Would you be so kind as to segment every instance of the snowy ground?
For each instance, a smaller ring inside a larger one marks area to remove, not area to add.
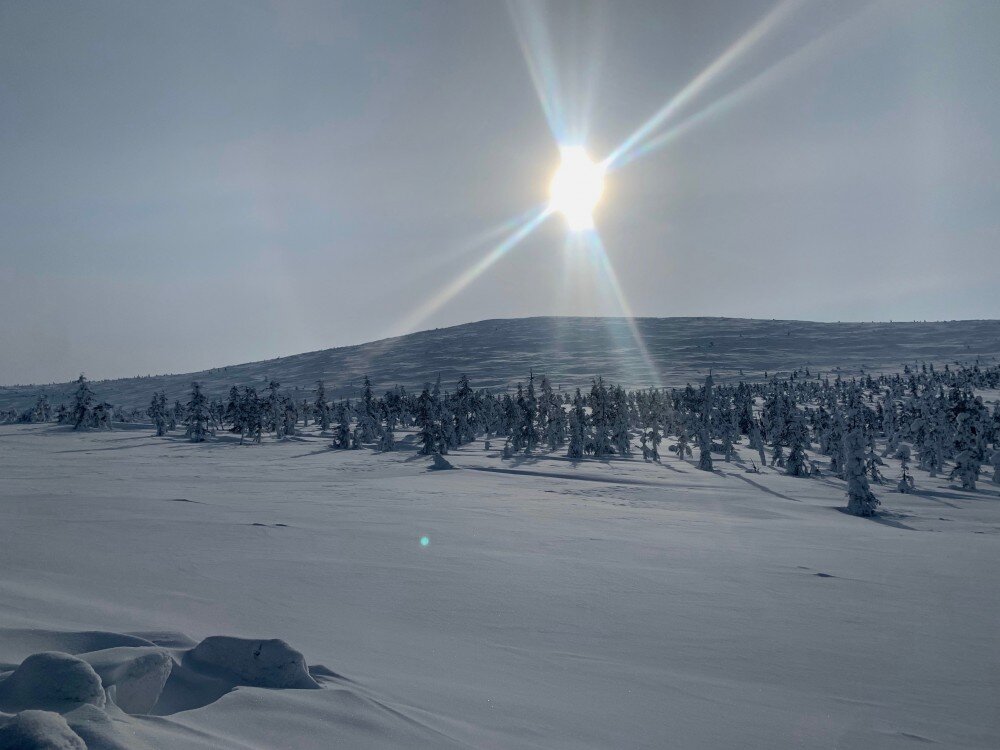
[[[504,461],[480,444],[451,454],[454,471],[428,471],[428,460],[412,453],[332,452],[318,435],[241,448],[228,439],[203,445],[152,437],[147,429],[84,434],[38,425],[0,427],[0,676],[40,650],[85,653],[96,668],[124,657],[105,648],[154,644],[130,653],[167,652],[174,670],[149,718],[88,706],[69,716],[94,748],[717,748],[899,748],[903,747],[992,748],[1000,747],[1000,488],[985,481],[976,495],[918,471],[916,496],[876,487],[887,514],[876,522],[844,515],[843,484],[835,479],[792,479],[766,469],[758,476],[721,461],[710,475],[676,459],[570,463],[559,455]],[[281,639],[302,652],[322,690],[251,687],[236,677],[241,656],[223,650],[223,675],[189,653],[197,641],[214,635]],[[159,690],[154,665],[119,690],[137,710]],[[13,714],[19,693],[0,682],[0,710]]]

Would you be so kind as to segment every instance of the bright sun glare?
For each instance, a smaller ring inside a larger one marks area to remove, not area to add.
[[[550,188],[551,209],[563,214],[570,229],[574,231],[589,229],[593,227],[592,213],[603,192],[604,186],[604,167],[594,163],[581,146],[561,147],[561,163],[552,181]]]

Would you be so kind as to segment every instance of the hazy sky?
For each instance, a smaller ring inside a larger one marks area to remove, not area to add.
[[[529,51],[549,101],[569,123],[588,128],[586,146],[596,158],[605,156],[775,7],[774,0],[713,0],[507,5],[502,2],[327,1],[62,2],[0,0],[0,383],[67,380],[84,370],[93,377],[187,371],[369,340],[410,330],[490,318],[550,314],[621,314],[606,278],[583,253],[565,251],[566,227],[555,217],[436,310],[426,304],[493,249],[506,222],[543,203],[559,154],[525,57]],[[892,0],[879,3],[818,1],[783,5],[755,44],[743,44],[653,136],[687,122],[675,139],[612,172],[595,220],[624,295],[635,315],[717,315],[818,320],[1000,318],[1000,1]]]

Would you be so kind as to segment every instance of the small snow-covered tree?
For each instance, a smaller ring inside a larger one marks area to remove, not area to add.
[[[350,406],[346,400],[342,399],[334,408],[334,418],[336,422],[334,429],[334,438],[331,447],[338,449],[348,449],[352,447],[351,434],[351,411]]]
[[[362,396],[357,411],[357,424],[355,428],[355,444],[360,445],[376,441],[378,430],[378,416],[370,380],[366,374],[363,380]]]
[[[760,460],[762,466],[767,466],[764,442],[760,427],[760,421],[754,418],[751,423],[749,438],[751,450],[757,450]]]
[[[314,408],[315,418],[320,427],[321,432],[328,432],[331,422],[330,410],[330,405],[326,398],[325,393],[324,384],[322,380],[317,381],[317,393]]]
[[[873,516],[880,502],[870,489],[867,478],[866,463],[866,444],[863,426],[858,408],[854,406],[849,413],[844,434],[845,475],[847,480],[848,512],[858,516]]]
[[[897,444],[895,455],[900,460],[900,478],[897,487],[899,492],[905,494],[912,493],[916,487],[912,476],[909,472],[909,463],[911,459],[911,447],[907,444]]]
[[[167,413],[167,404],[165,394],[161,392],[153,394],[147,413],[155,427],[157,436],[164,436],[167,431],[168,418]]]
[[[787,475],[802,477],[809,475],[809,465],[805,450],[805,446],[808,440],[808,431],[803,414],[798,408],[790,416],[786,429],[786,437],[789,449],[789,455],[785,465],[785,471]]]
[[[601,377],[597,377],[593,382],[590,398],[591,413],[590,417],[591,433],[591,445],[594,456],[600,458],[610,455],[613,451],[611,438],[612,420],[610,397],[608,389]]]
[[[612,442],[617,453],[622,456],[628,455],[631,451],[631,440],[628,403],[625,391],[619,386],[613,390]]]
[[[582,398],[579,404],[570,411],[568,419],[569,431],[569,435],[567,453],[568,457],[575,460],[582,459],[584,455],[585,440],[584,427],[584,421],[586,416],[582,406]]]
[[[981,466],[976,441],[976,427],[973,415],[969,412],[963,412],[957,415],[954,445],[957,452],[955,458],[955,465],[948,478],[958,478],[965,490],[975,491]]]
[[[192,382],[190,398],[188,402],[185,419],[186,435],[192,442],[203,442],[210,433],[210,417],[207,400],[198,382]]]
[[[77,381],[77,386],[74,396],[74,400],[71,412],[72,412],[73,429],[83,429],[92,426],[94,400],[94,396],[84,375],[82,372]]]
[[[699,450],[699,457],[698,468],[704,471],[713,471],[713,463],[711,455],[712,443],[711,430],[714,398],[713,389],[713,379],[710,373],[706,378],[702,396],[697,437]]]
[[[424,455],[429,455],[436,452],[437,446],[434,403],[429,384],[426,384],[416,402],[416,424],[418,431],[418,441],[421,447],[419,452]]]

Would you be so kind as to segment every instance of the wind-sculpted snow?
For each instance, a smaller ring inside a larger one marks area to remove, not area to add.
[[[363,344],[190,373],[93,382],[96,396],[117,406],[146,408],[154,391],[164,391],[169,402],[186,399],[192,380],[197,380],[210,398],[222,398],[232,385],[263,387],[271,378],[309,398],[318,379],[325,381],[329,398],[357,397],[362,376],[369,375],[377,389],[385,390],[397,384],[416,389],[440,376],[445,383],[454,383],[463,372],[479,387],[501,389],[526,378],[530,370],[545,375],[560,387],[588,386],[595,374],[627,387],[678,386],[701,380],[712,369],[718,382],[753,377],[808,368],[814,373],[836,371],[846,375],[862,372],[899,371],[904,364],[994,361],[1000,354],[1000,320],[918,323],[827,323],[719,318],[638,318],[631,322],[620,318],[562,318],[546,317],[482,321]],[[55,405],[69,398],[74,386],[62,385],[0,387],[0,409],[29,407],[42,393]]]
[[[162,644],[120,646],[74,655],[53,650],[28,655],[11,673],[0,672],[0,749],[25,750],[110,750],[147,747],[135,738],[126,715],[154,715],[165,716],[210,705],[242,686],[277,690],[321,688],[320,683],[310,673],[302,654],[280,639],[258,640],[221,636],[208,637],[192,648],[171,648],[169,644],[188,640],[183,636],[168,635]],[[137,640],[136,636],[112,633],[84,633],[20,630],[0,631],[0,643],[16,649],[28,643],[48,642],[60,647],[96,640],[126,642]],[[323,667],[316,667],[317,678],[326,682],[343,681],[337,674]]]

